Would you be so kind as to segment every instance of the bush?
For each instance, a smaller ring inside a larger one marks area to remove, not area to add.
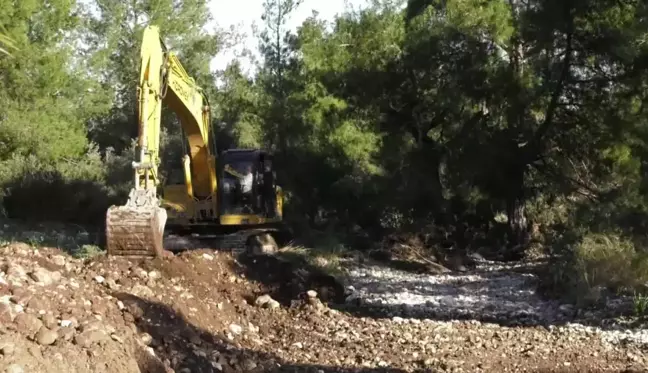
[[[53,164],[46,164],[31,156],[22,157],[16,156],[0,163],[0,195],[4,214],[9,217],[30,220],[71,222],[83,224],[101,224],[105,216],[105,212],[109,205],[114,202],[115,195],[104,183],[106,170],[99,156],[92,152],[79,159],[66,161]]]
[[[555,296],[564,298],[582,306],[597,302],[609,294],[631,294],[645,291],[645,287],[648,282],[648,255],[644,252],[637,250],[632,240],[615,233],[604,234],[573,230],[569,230],[559,235],[555,235],[549,243],[553,250],[547,275],[543,284],[544,290]]]

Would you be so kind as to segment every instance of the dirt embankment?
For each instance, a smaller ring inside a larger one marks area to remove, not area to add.
[[[341,286],[328,278],[282,262],[259,258],[238,261],[229,254],[203,250],[189,252],[170,258],[148,261],[101,257],[84,261],[74,259],[57,250],[49,249],[34,250],[25,244],[1,248],[0,265],[0,371],[17,372],[403,372],[643,372],[647,360],[636,347],[623,348],[606,345],[586,331],[538,327],[508,327],[474,321],[403,320],[399,318],[377,319],[359,316],[357,310],[338,307],[344,296]]]

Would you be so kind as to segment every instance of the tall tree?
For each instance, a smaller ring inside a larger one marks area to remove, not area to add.
[[[88,40],[92,47],[94,67],[105,89],[112,91],[114,96],[113,106],[111,115],[92,124],[90,131],[91,137],[105,148],[114,147],[118,152],[129,147],[132,139],[136,134],[136,102],[135,98],[139,69],[139,54],[142,31],[148,25],[157,25],[168,48],[178,54],[184,67],[208,93],[210,97],[215,95],[213,78],[209,65],[211,60],[219,50],[221,36],[219,32],[209,33],[205,32],[206,25],[212,19],[205,0],[185,1],[179,4],[171,0],[158,1],[140,0],[127,2],[114,0],[96,0],[94,3],[96,16],[92,17],[88,27],[92,33]],[[177,123],[165,113],[165,123],[175,133],[180,132]]]
[[[564,166],[581,163],[589,173],[603,161],[594,155],[614,145],[620,113],[614,103],[629,92],[624,89],[610,89],[613,80],[621,87],[631,85],[629,79],[637,78],[636,58],[643,53],[638,43],[644,35],[640,12],[641,2],[590,2],[568,1],[532,2],[499,1],[489,2],[485,8],[470,0],[443,1],[411,1],[408,13],[425,28],[436,27],[448,35],[456,35],[465,40],[462,44],[452,44],[452,39],[446,37],[444,43],[460,53],[483,51],[488,59],[471,59],[458,75],[450,75],[453,82],[459,83],[464,97],[472,97],[480,121],[473,123],[462,138],[464,146],[455,148],[465,177],[469,175],[487,196],[504,204],[508,217],[511,244],[524,244],[528,238],[528,224],[525,208],[526,203],[550,178],[552,186],[570,184],[572,189],[584,187],[583,180],[576,182],[573,172],[579,172]],[[470,89],[465,85],[467,77],[477,89]],[[481,72],[477,75],[465,74],[472,71]]]
[[[102,96],[87,71],[71,62],[76,52],[73,35],[81,24],[74,1],[61,0],[52,2],[44,9],[38,1],[23,1],[13,4],[0,2],[0,22],[6,30],[6,36],[20,45],[20,49],[13,51],[15,58],[0,57],[0,100],[3,104],[0,110],[0,161],[18,157],[31,156],[43,162],[54,163],[66,158],[74,158],[84,154],[87,149],[84,121],[105,110],[106,106],[101,103]]]

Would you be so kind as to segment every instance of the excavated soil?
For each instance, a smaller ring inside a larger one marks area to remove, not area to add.
[[[646,372],[646,355],[640,346],[607,344],[587,329],[538,326],[509,326],[472,320],[376,318],[360,315],[359,309],[339,306],[350,297],[335,279],[294,262],[287,263],[272,257],[235,258],[230,254],[208,250],[185,252],[172,257],[147,261],[100,256],[90,260],[74,259],[55,249],[34,249],[24,244],[15,244],[0,249],[0,371],[14,372],[416,372]]]

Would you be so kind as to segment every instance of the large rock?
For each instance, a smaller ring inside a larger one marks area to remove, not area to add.
[[[64,256],[62,255],[53,255],[51,258],[52,263],[60,267],[64,267],[66,263],[66,260]]]
[[[61,278],[60,272],[56,271],[50,271],[46,269],[41,267],[37,267],[31,272],[29,274],[30,277],[39,284],[47,286],[57,283]]]
[[[11,301],[15,303],[24,307],[26,307],[29,302],[33,296],[34,295],[32,291],[22,287],[20,287],[12,289],[12,294]]]
[[[7,264],[4,272],[6,273],[6,279],[10,282],[22,282],[27,280],[28,278],[26,269],[21,265],[17,263],[11,262]]]
[[[0,352],[3,356],[8,357],[13,355],[15,351],[15,344],[11,342],[7,341],[0,341]]]
[[[42,327],[36,334],[35,339],[39,344],[44,345],[49,345],[53,344],[57,340],[58,336],[57,332],[50,330],[46,328]]]
[[[9,324],[13,322],[18,313],[14,305],[8,303],[0,302],[0,325],[4,325]]]
[[[16,316],[14,320],[14,324],[16,325],[17,331],[29,338],[33,338],[43,325],[42,321],[38,319],[34,314],[21,313]]]
[[[131,288],[131,293],[136,296],[140,297],[149,298],[153,297],[155,295],[153,291],[148,287],[144,285],[136,284]]]
[[[96,343],[100,344],[104,342],[109,338],[107,333],[102,330],[88,330],[76,335],[74,338],[74,342],[78,345],[82,347],[87,348]]]
[[[280,303],[272,298],[268,295],[267,294],[265,295],[259,296],[255,301],[255,305],[259,307],[266,308],[274,309],[280,307]]]

